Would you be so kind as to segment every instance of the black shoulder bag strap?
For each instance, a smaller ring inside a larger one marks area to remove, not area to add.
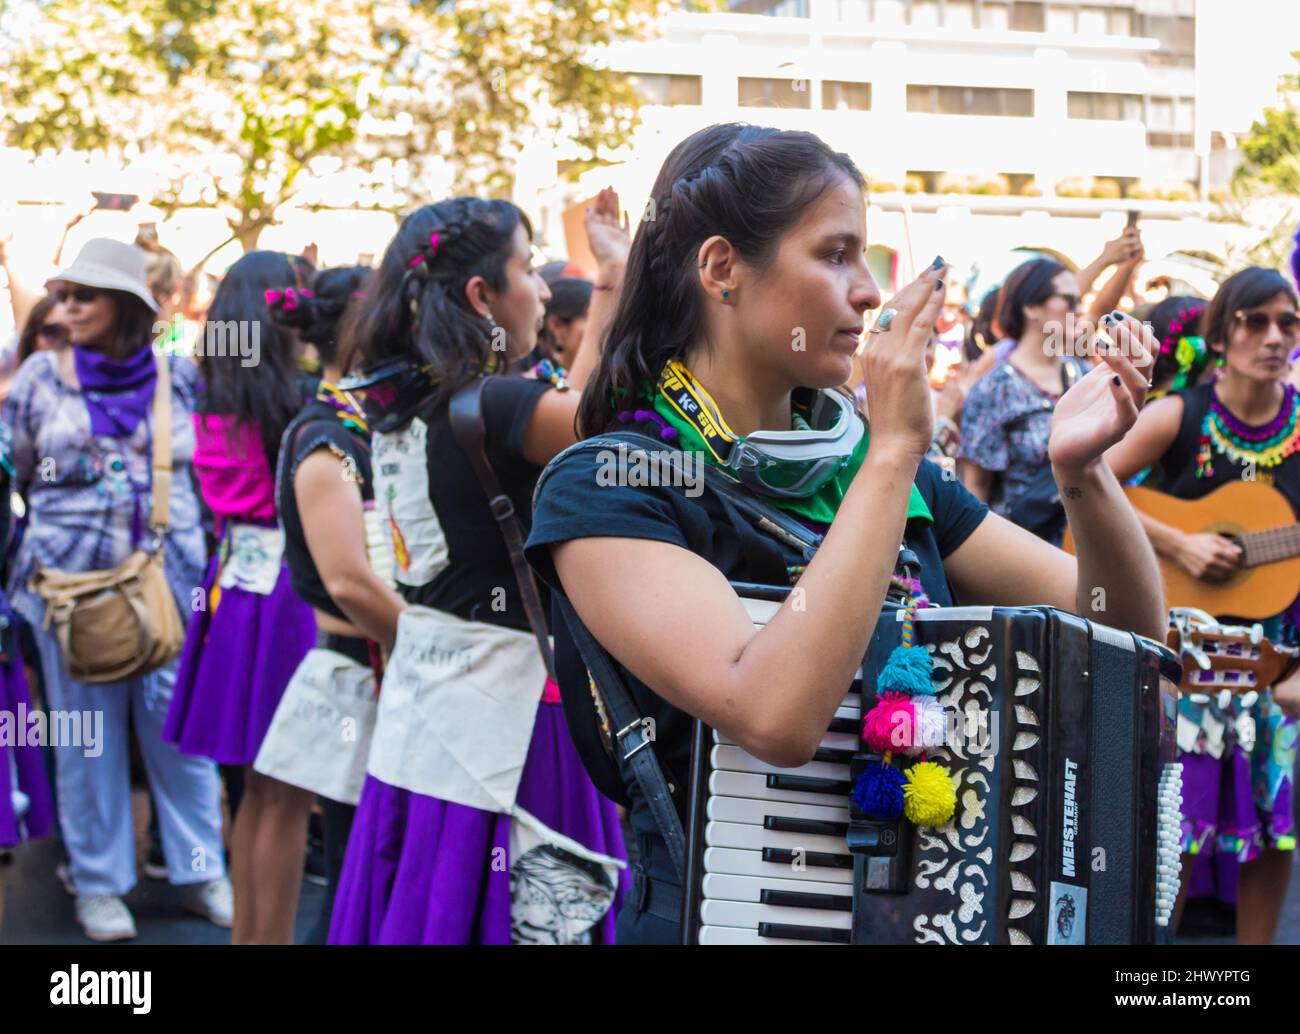
[[[503,535],[529,625],[535,638],[549,678],[557,683],[545,612],[533,574],[524,556],[524,537],[512,502],[502,487],[485,453],[486,431],[482,407],[482,393],[489,378],[483,377],[475,380],[459,389],[451,399],[449,407],[449,421],[453,436],[468,459],[487,497],[491,511]]]

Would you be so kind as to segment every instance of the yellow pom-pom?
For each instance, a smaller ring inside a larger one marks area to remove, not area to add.
[[[953,816],[956,803],[956,792],[948,771],[941,765],[931,760],[912,765],[905,773],[906,782],[903,788],[905,817],[918,826],[941,826]]]

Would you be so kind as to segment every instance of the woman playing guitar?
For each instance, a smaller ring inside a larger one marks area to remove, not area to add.
[[[1278,271],[1253,266],[1234,275],[1222,284],[1206,315],[1203,336],[1215,357],[1219,375],[1213,382],[1170,394],[1144,408],[1132,432],[1107,453],[1108,462],[1121,480],[1153,465],[1147,485],[1181,499],[1198,499],[1234,479],[1262,481],[1280,491],[1300,518],[1300,394],[1288,381],[1288,356],[1300,338],[1296,292]],[[1184,752],[1183,888],[1177,916],[1187,895],[1192,856],[1222,851],[1234,852],[1241,863],[1238,896],[1238,942],[1271,943],[1288,884],[1295,838],[1292,810],[1292,778],[1300,700],[1300,674],[1261,694],[1249,709],[1223,714],[1213,702],[1198,704],[1184,697],[1179,713],[1202,730],[1194,750]],[[1214,534],[1188,534],[1146,515],[1139,515],[1157,553],[1206,584],[1221,582],[1235,574],[1242,552],[1230,539]],[[1264,623],[1266,635],[1273,641],[1296,638],[1296,606]]]

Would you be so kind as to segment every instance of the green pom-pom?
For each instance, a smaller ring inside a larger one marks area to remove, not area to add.
[[[911,694],[931,694],[935,692],[932,680],[933,661],[927,650],[918,646],[899,646],[892,651],[878,679],[877,693],[896,692]]]
[[[956,803],[956,791],[949,774],[943,766],[935,762],[925,761],[914,765],[905,772],[906,782],[903,788],[905,817],[918,826],[941,826],[953,816]]]

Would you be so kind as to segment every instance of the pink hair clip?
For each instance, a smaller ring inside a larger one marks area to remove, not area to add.
[[[266,304],[270,306],[281,302],[285,297],[284,292],[277,289],[267,289],[264,293]]]
[[[430,257],[435,257],[438,249],[440,236],[438,232],[432,232],[430,239]]]
[[[286,289],[284,293],[284,302],[283,307],[286,312],[293,311],[297,308],[299,295],[297,289],[291,287]]]
[[[417,254],[408,264],[408,269],[411,269],[423,262],[424,258],[423,254]]]

